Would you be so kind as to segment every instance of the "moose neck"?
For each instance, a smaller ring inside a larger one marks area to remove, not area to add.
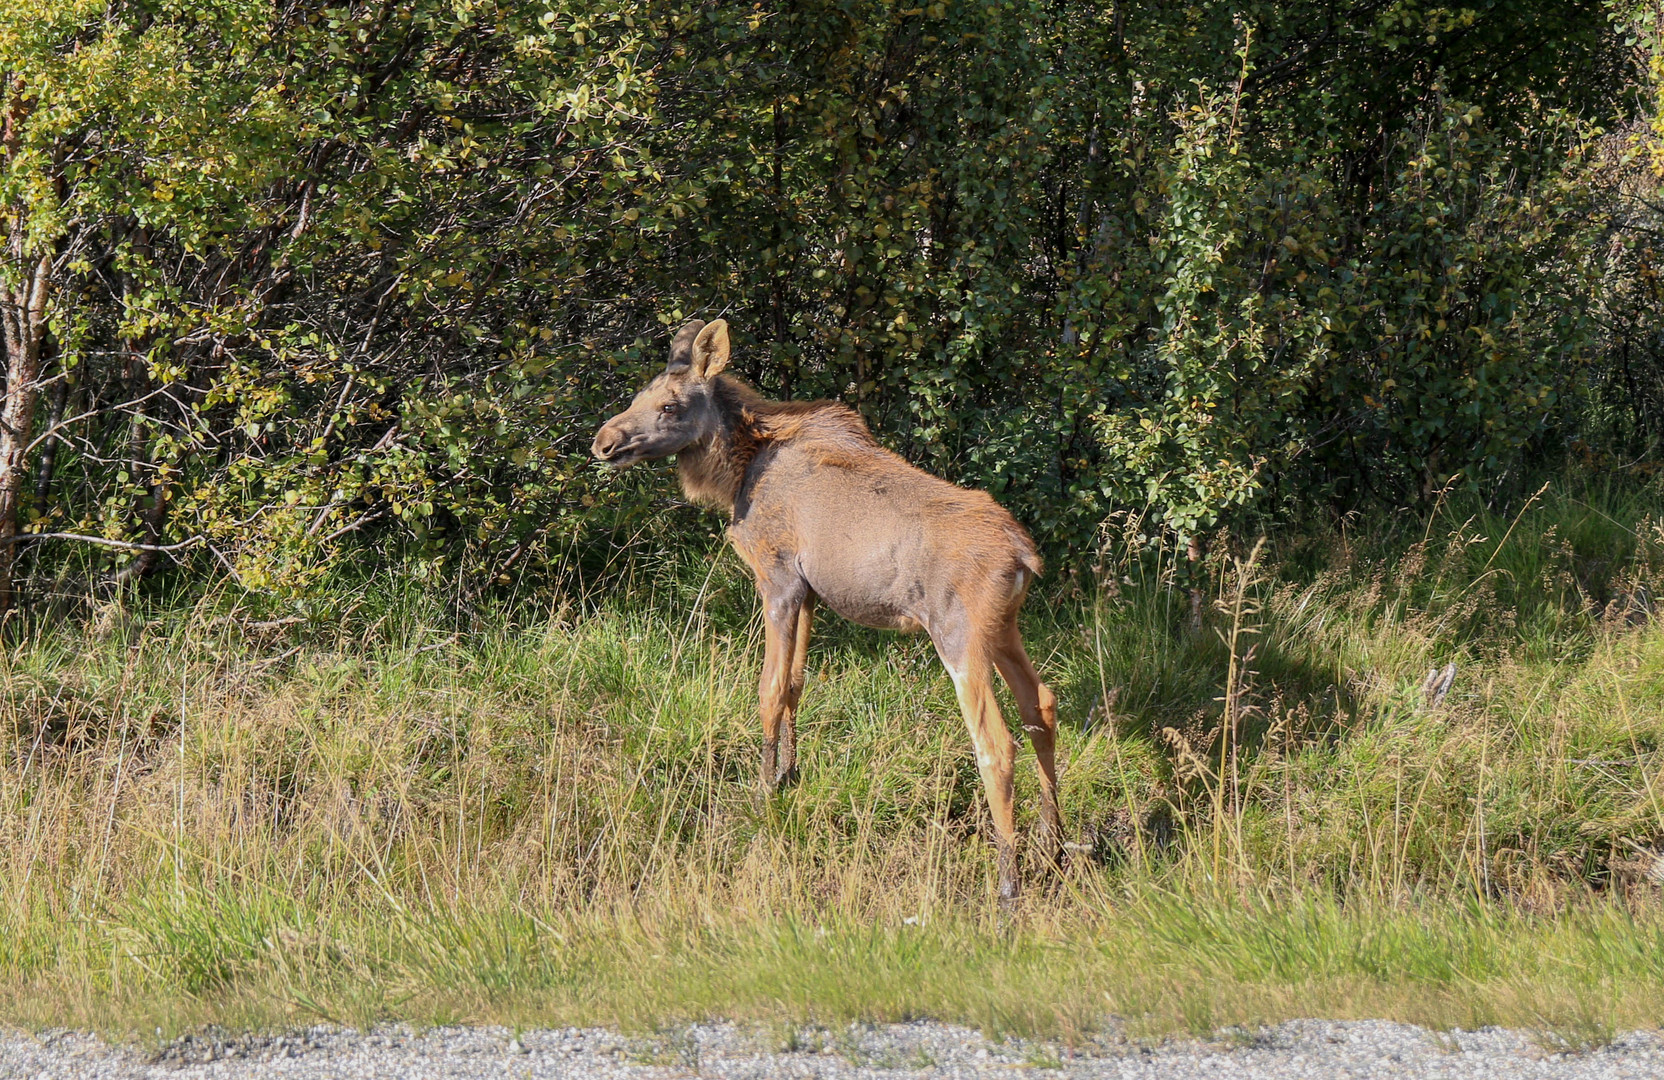
[[[756,419],[748,408],[746,388],[720,376],[712,387],[712,396],[717,408],[718,420],[712,432],[703,439],[679,452],[677,456],[679,476],[684,493],[690,500],[724,510],[732,516],[745,473],[755,455],[761,434]]]

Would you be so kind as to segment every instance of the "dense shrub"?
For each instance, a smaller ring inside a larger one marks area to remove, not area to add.
[[[14,551],[40,585],[86,572],[139,577],[177,558],[256,587],[300,592],[341,552],[412,543],[436,560],[464,557],[477,584],[594,550],[587,537],[654,527],[665,485],[601,477],[584,458],[593,426],[659,362],[669,323],[725,313],[740,334],[740,368],[770,394],[840,396],[861,408],[888,443],[925,466],[996,491],[1055,553],[1091,551],[1107,515],[1128,508],[1183,538],[1248,515],[1415,501],[1459,478],[1491,490],[1579,439],[1585,453],[1636,455],[1658,432],[1640,420],[1660,373],[1651,243],[1656,172],[1618,144],[1648,116],[1648,14],[1590,1],[1456,7],[1315,0],[1279,5],[1012,3],[907,7],[869,0],[750,6],[602,0],[286,3],[246,0],[36,1],[0,13],[5,125],[7,403],[0,435],[0,606]],[[12,540],[12,530],[129,544]]]

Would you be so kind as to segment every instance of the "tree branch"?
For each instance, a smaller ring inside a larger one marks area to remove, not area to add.
[[[0,538],[0,547],[33,540],[64,540],[80,542],[130,551],[166,553],[177,551],[204,541],[207,537],[200,534],[170,545],[155,545],[113,540],[105,538],[73,533],[20,533],[9,537]]]

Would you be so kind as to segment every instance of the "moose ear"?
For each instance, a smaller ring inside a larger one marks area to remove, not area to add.
[[[718,318],[700,330],[692,345],[692,369],[695,376],[702,379],[714,377],[726,367],[730,354],[730,343],[727,322]]]
[[[678,330],[671,344],[667,369],[667,373],[676,373],[688,370],[693,360],[696,340],[706,325],[702,320],[695,319],[686,323]]]

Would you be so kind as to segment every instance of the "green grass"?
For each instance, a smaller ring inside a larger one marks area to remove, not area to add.
[[[1392,1017],[1444,1027],[1499,1023],[1537,1028],[1551,1047],[1590,1046],[1626,1027],[1653,1025],[1664,984],[1664,913],[1654,872],[1664,834],[1664,623],[1638,614],[1664,587],[1659,493],[1564,487],[1502,515],[1442,507],[1434,518],[1352,522],[1321,538],[1275,538],[1254,561],[1223,537],[1199,574],[1114,532],[1097,573],[1030,600],[1029,648],[1063,702],[1062,781],[1074,861],[1060,882],[1032,871],[1019,907],[1000,909],[976,772],[951,686],[926,643],[819,620],[801,721],[801,783],[769,801],[757,794],[756,675],[761,650],[750,587],[733,555],[628,566],[630,583],[454,614],[438,599],[382,579],[339,589],[289,622],[251,616],[231,594],[96,609],[83,621],[33,628],[0,662],[0,1019],[124,1032],[336,1022],[610,1023],[641,1030],[720,1015],[770,1026],[932,1016],[1010,1033],[1074,1039],[1114,1021],[1138,1033],[1217,1030],[1301,1015]],[[1455,661],[1459,674],[1441,705],[1422,698],[1426,670]],[[1033,826],[1038,786],[1027,757],[1018,781],[1024,827]],[[1190,582],[1209,600],[1193,618]]]

